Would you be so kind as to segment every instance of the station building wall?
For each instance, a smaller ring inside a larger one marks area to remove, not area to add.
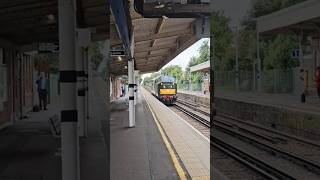
[[[32,109],[33,103],[33,68],[34,70],[32,58],[28,55],[21,53],[15,47],[0,46],[1,58],[0,65],[1,81],[0,90],[0,129],[15,122],[18,119],[22,117],[24,113]]]

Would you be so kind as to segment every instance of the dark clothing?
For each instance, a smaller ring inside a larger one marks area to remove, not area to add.
[[[124,86],[121,87],[122,95],[123,96],[125,96],[125,90]]]
[[[320,88],[320,72],[319,72],[316,78],[316,87],[319,88]]]
[[[318,72],[316,79],[316,86],[319,99],[320,97],[320,72]]]
[[[39,93],[39,105],[41,110],[43,106],[44,109],[48,109],[46,108],[47,106],[47,90],[41,90],[37,93]]]
[[[48,95],[47,86],[47,80],[42,81],[44,80],[41,78],[36,81],[37,87],[39,98],[39,105],[40,109],[45,109],[46,111],[47,103],[47,93]]]

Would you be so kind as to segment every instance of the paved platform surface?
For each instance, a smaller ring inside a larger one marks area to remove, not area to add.
[[[143,88],[140,88],[147,101],[161,125],[182,163],[188,173],[192,179],[210,180],[210,144],[209,139],[204,136],[179,116],[177,115],[165,105],[159,101]]]
[[[61,174],[60,139],[52,136],[48,122],[49,117],[59,113],[59,102],[57,101],[47,106],[49,111],[31,112],[27,114],[28,119],[18,120],[15,124],[0,131],[0,180],[61,180]],[[80,167],[82,180],[108,179],[107,172],[108,167],[107,161],[106,140],[104,135],[107,129],[105,124],[106,118],[104,115],[105,109],[98,88],[92,89],[90,103],[90,107],[91,117],[88,123],[89,127],[89,134],[87,138],[80,138],[80,159],[81,163]],[[94,78],[91,85],[102,84],[101,79]]]
[[[136,108],[136,128],[128,128],[128,102],[125,98],[121,98],[111,103],[110,134],[110,169],[111,173],[110,180],[175,180],[180,179],[178,175],[157,127],[150,111],[143,97],[139,92]]]
[[[295,110],[303,112],[316,114],[320,115],[320,98],[314,95],[312,96],[307,96],[306,103],[301,103],[300,101],[300,97],[298,96],[293,95],[289,94],[270,94],[266,93],[246,92],[242,92],[226,91],[216,90],[215,93],[215,97],[245,102],[257,104],[267,105],[282,108],[286,108]]]

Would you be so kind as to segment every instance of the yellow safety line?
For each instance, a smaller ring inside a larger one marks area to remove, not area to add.
[[[179,162],[177,157],[173,149],[166,136],[164,131],[161,126],[158,120],[145,96],[143,92],[143,95],[151,112],[152,116],[153,116],[158,128],[162,138],[165,144],[170,156],[176,170],[181,180],[187,180],[187,178],[183,169]]]

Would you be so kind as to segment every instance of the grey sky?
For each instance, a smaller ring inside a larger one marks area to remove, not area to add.
[[[212,8],[216,11],[225,11],[225,15],[231,18],[231,21],[232,25],[236,25],[237,21],[238,20],[245,16],[250,7],[251,1],[252,0],[212,0]]]
[[[198,49],[199,49],[201,45],[204,41],[208,41],[208,42],[210,46],[210,38],[202,38],[191,46],[181,53],[167,64],[162,68],[164,68],[171,65],[177,65],[181,66],[184,71],[187,66],[189,61],[193,56],[198,57],[199,55]],[[143,78],[152,74],[150,73],[146,73],[148,74],[145,74],[141,77]]]

